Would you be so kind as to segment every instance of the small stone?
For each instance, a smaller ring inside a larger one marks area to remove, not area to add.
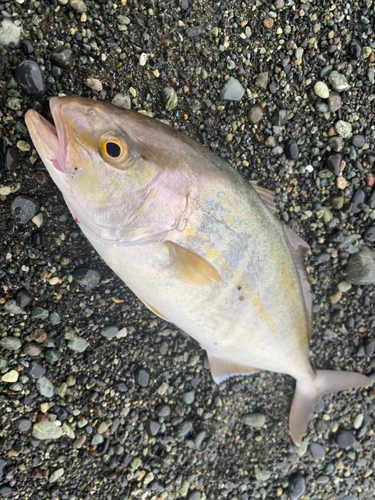
[[[295,476],[290,482],[289,488],[289,492],[290,500],[298,500],[304,495],[306,488],[306,484],[305,479],[301,476]]]
[[[335,137],[331,137],[328,142],[328,144],[334,151],[339,152],[343,149],[344,145],[344,142],[342,137],[337,136]]]
[[[346,430],[339,432],[336,438],[337,443],[339,447],[343,449],[347,449],[351,447],[355,442],[355,438],[353,434],[349,431]]]
[[[220,101],[240,101],[246,91],[244,89],[238,80],[232,77],[230,77],[226,82],[222,89],[220,93]]]
[[[57,350],[53,348],[49,348],[45,350],[44,355],[46,361],[50,364],[54,364],[58,362],[61,356],[61,353]]]
[[[84,338],[80,337],[78,337],[74,339],[69,341],[68,343],[68,347],[74,351],[78,352],[80,353],[85,351],[87,347],[87,342]]]
[[[256,466],[254,470],[255,476],[258,481],[267,481],[270,477],[270,472],[261,468],[258,466]]]
[[[338,93],[334,92],[330,92],[328,99],[328,106],[329,112],[333,113],[339,110],[342,106],[342,101],[341,97]]]
[[[284,8],[285,2],[284,0],[275,0],[274,5],[277,10],[282,10]]]
[[[39,65],[35,61],[29,60],[25,60],[18,64],[15,70],[15,76],[18,83],[27,94],[34,95],[40,97],[44,95],[46,88],[44,77]]]
[[[104,434],[109,428],[111,424],[111,422],[101,422],[98,427],[97,432],[100,434]]]
[[[139,468],[141,466],[142,462],[140,458],[138,457],[134,457],[130,463],[130,464],[133,470],[135,470]]]
[[[12,490],[11,487],[5,485],[1,487],[0,488],[0,496],[4,498],[10,496],[12,494]]]
[[[1,22],[0,29],[0,45],[5,47],[10,46],[10,47],[14,46],[15,47],[19,45],[22,28],[21,26],[17,26],[8,18],[4,17]]]
[[[263,23],[264,25],[267,29],[271,29],[274,25],[274,20],[271,18],[266,18]]]
[[[84,444],[85,443],[87,438],[85,434],[83,434],[78,437],[78,439],[77,437],[73,443],[73,447],[76,448],[81,448]]]
[[[262,118],[263,116],[263,111],[261,107],[257,106],[256,106],[252,108],[251,109],[248,114],[248,118],[251,123],[254,124],[258,123]]]
[[[49,316],[49,312],[47,309],[40,307],[34,307],[31,313],[33,318],[36,319],[44,319],[48,317]]]
[[[277,108],[274,112],[271,119],[272,124],[280,127],[286,124],[288,120],[288,114],[287,110]]]
[[[100,92],[102,89],[103,88],[102,83],[101,81],[95,78],[87,78],[85,82],[85,85],[90,88],[94,91],[96,92]]]
[[[111,102],[113,104],[120,107],[127,109],[131,109],[131,100],[129,94],[123,94],[119,93],[115,95]]]
[[[58,426],[53,422],[46,421],[44,422],[39,422],[34,424],[32,432],[33,437],[39,440],[57,440],[62,436],[63,432],[62,427]]]
[[[109,327],[105,327],[101,332],[102,333],[100,334],[109,339],[115,338],[117,336],[118,332],[118,328],[115,326],[107,326]]]
[[[161,94],[161,99],[167,111],[173,111],[176,107],[178,104],[178,100],[177,95],[173,87],[165,87]]]
[[[162,417],[167,417],[170,415],[171,411],[169,405],[165,404],[158,406],[157,411],[157,416]]]
[[[322,98],[324,99],[328,99],[329,95],[329,89],[327,85],[323,82],[316,82],[314,86],[314,92],[317,96]]]
[[[75,281],[87,291],[89,291],[96,287],[100,282],[101,277],[99,272],[94,269],[86,268],[80,268],[73,271],[72,275]]]
[[[337,177],[340,173],[340,167],[343,160],[343,158],[341,154],[331,154],[327,159],[327,165],[330,171],[334,173]]]
[[[24,314],[24,312],[17,304],[15,300],[8,300],[4,306],[4,311],[9,314],[17,315],[20,314]]]
[[[370,226],[365,232],[363,236],[364,240],[367,242],[374,243],[375,241],[375,226]]]
[[[27,224],[38,211],[39,209],[39,205],[38,201],[34,199],[27,196],[17,196],[13,201],[11,205],[11,210],[14,218],[17,223],[22,224]]]
[[[329,76],[328,77],[329,81],[333,88],[335,90],[338,92],[342,92],[350,89],[351,86],[348,83],[346,77],[342,74],[334,70],[334,71],[330,72]]]
[[[38,391],[41,395],[45,397],[52,398],[54,394],[54,387],[51,381],[46,377],[42,377],[36,381],[36,387]]]
[[[73,10],[79,14],[84,13],[87,11],[87,7],[84,1],[82,0],[69,0],[69,3]]]
[[[57,325],[61,323],[60,317],[57,312],[52,312],[49,316],[49,320],[52,325]]]
[[[354,59],[359,59],[359,56],[360,58],[362,52],[362,48],[360,44],[357,40],[354,40],[350,43],[349,48],[349,55]]]
[[[349,291],[352,287],[352,285],[346,281],[341,281],[338,285],[338,290],[343,293],[345,293]]]
[[[51,60],[59,66],[63,68],[64,69],[71,69],[73,65],[73,51],[69,48],[67,48],[63,46],[54,51],[51,56]]]
[[[162,396],[167,392],[169,388],[169,384],[167,382],[163,382],[157,390],[158,394]]]
[[[186,11],[189,9],[189,0],[181,0],[180,3],[181,8]]]
[[[4,337],[0,339],[0,346],[10,351],[14,351],[20,348],[21,346],[21,342],[18,338],[9,336],[10,337]]]
[[[25,55],[29,55],[33,53],[34,53],[34,49],[33,45],[31,41],[27,39],[24,39],[21,44],[21,48]]]
[[[188,497],[188,500],[200,500],[201,496],[201,493],[198,491],[194,491],[190,493]]]
[[[353,426],[355,429],[359,429],[362,425],[364,419],[364,415],[362,414],[358,414],[355,418],[353,425]]]
[[[291,139],[286,142],[284,146],[284,149],[286,157],[290,160],[294,160],[298,158],[299,154],[299,149],[297,144],[295,140]]]
[[[138,370],[137,379],[138,380],[138,384],[143,387],[147,387],[149,382],[149,373],[144,369],[142,368]]]
[[[362,210],[361,205],[365,203],[366,199],[366,194],[362,189],[358,189],[355,193],[352,201],[353,203],[353,213],[356,214],[361,212]]]
[[[93,436],[91,443],[92,446],[96,446],[104,442],[104,438],[101,434],[97,433]]]
[[[23,309],[28,306],[33,299],[32,295],[27,291],[25,290],[21,290],[17,295],[16,301],[18,306]]]
[[[19,377],[19,373],[15,370],[10,370],[2,376],[1,380],[4,382],[9,383],[16,383]]]
[[[41,365],[35,364],[28,370],[28,374],[33,378],[35,379],[39,379],[44,376],[44,375],[46,371]]]
[[[318,443],[311,443],[310,446],[310,450],[313,456],[316,460],[321,460],[325,455],[325,450],[323,446],[322,446]]]
[[[348,186],[348,182],[344,177],[340,176],[336,178],[336,184],[337,188],[343,190]]]
[[[60,468],[56,470],[51,474],[51,475],[49,479],[49,483],[52,483],[50,484],[57,482],[64,474],[64,468]]]
[[[153,420],[150,419],[146,421],[146,427],[149,433],[153,436],[157,435],[161,427],[161,425],[157,422]]]
[[[20,432],[28,432],[30,429],[32,425],[32,422],[28,419],[20,419],[18,422],[18,428]]]
[[[375,252],[371,251],[367,246],[360,251],[350,256],[346,270],[346,280],[350,283],[356,285],[366,285],[375,283]]]
[[[18,149],[23,152],[27,152],[31,150],[30,145],[28,142],[21,140],[19,140],[16,145],[17,145]]]
[[[338,303],[341,300],[342,296],[342,292],[338,290],[333,294],[329,296],[330,301],[333,305]]]
[[[39,356],[42,350],[42,348],[39,344],[30,342],[24,345],[23,349],[23,353],[27,355],[35,357],[35,356]]]
[[[352,145],[357,148],[360,148],[364,146],[365,142],[365,138],[364,136],[360,134],[355,134],[357,135],[353,135],[352,140]]]
[[[188,392],[187,392],[182,395],[183,400],[185,404],[189,405],[193,403],[195,399],[195,391],[193,390]]]
[[[262,72],[257,75],[255,82],[255,86],[258,88],[265,89],[267,88],[268,80],[268,74]]]
[[[177,433],[179,437],[184,437],[192,430],[193,426],[192,422],[186,421],[184,423],[183,421],[179,427],[178,432],[179,433]]]
[[[186,35],[190,38],[196,38],[200,36],[202,32],[202,29],[198,26],[196,27],[191,27],[186,30]]]
[[[340,120],[335,124],[335,128],[337,132],[341,137],[346,138],[350,137],[352,134],[352,125],[348,122],[342,121],[344,120]]]

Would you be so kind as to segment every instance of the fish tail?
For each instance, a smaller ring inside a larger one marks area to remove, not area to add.
[[[298,446],[301,444],[303,436],[307,428],[308,423],[313,413],[314,409],[324,395],[331,393],[354,388],[368,386],[372,384],[373,380],[366,376],[358,373],[337,371],[318,370],[315,375],[313,381],[297,380],[296,389],[290,413],[289,422],[290,431],[293,442]]]

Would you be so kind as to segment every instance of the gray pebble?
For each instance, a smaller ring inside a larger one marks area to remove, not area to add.
[[[241,416],[241,421],[246,425],[256,428],[262,428],[265,423],[265,415],[264,415],[260,413],[249,413]]]
[[[38,391],[41,395],[46,397],[48,398],[52,398],[54,394],[54,387],[51,381],[46,377],[42,377],[36,381],[36,387]]]
[[[350,283],[357,285],[366,285],[375,283],[375,252],[371,251],[369,248],[365,247],[360,251],[350,256],[346,270],[346,280]]]
[[[68,343],[68,347],[74,351],[78,352],[80,353],[85,351],[87,347],[87,342],[84,338],[80,337],[78,337],[74,339],[69,341]]]
[[[0,340],[0,346],[10,351],[14,351],[20,348],[22,344],[21,345],[21,341],[18,338],[14,337],[5,337],[1,339]]]
[[[306,488],[306,484],[305,479],[301,476],[297,476],[292,479],[290,483],[289,490],[289,495],[291,500],[298,500],[304,495]]]
[[[88,268],[80,268],[73,271],[72,275],[75,281],[87,291],[91,290],[97,286],[100,282],[100,278],[101,278],[100,274],[97,270]]]
[[[116,337],[119,330],[118,329],[116,326],[110,326],[106,327],[101,331],[101,335],[109,339],[115,338]]]
[[[355,442],[355,438],[353,434],[349,431],[345,430],[339,432],[336,439],[337,443],[340,448],[345,449],[350,448]]]
[[[26,224],[35,216],[39,209],[39,202],[36,200],[27,196],[17,196],[12,203],[11,208],[12,214],[17,223],[22,224]]]
[[[324,458],[325,454],[325,450],[323,446],[322,446],[318,443],[311,443],[310,446],[310,450],[313,456],[316,460],[320,460],[320,459]]]
[[[338,92],[342,92],[350,89],[350,86],[347,81],[346,77],[342,74],[334,70],[334,71],[330,72],[330,73],[328,77],[329,81],[333,88],[335,90]]]
[[[189,405],[193,403],[195,398],[195,391],[193,390],[188,392],[187,392],[182,395],[183,400],[185,404]]]
[[[32,433],[33,437],[39,440],[55,440],[62,436],[63,431],[61,427],[52,422],[47,421],[45,422],[39,422],[34,424]]]
[[[220,101],[239,101],[243,97],[245,90],[237,79],[232,77],[227,80],[220,93]]]

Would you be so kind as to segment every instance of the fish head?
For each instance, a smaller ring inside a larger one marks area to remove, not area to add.
[[[181,224],[181,214],[185,211],[190,190],[188,176],[180,176],[175,166],[184,164],[184,153],[172,147],[174,131],[171,127],[134,112],[106,103],[78,97],[54,97],[49,100],[54,126],[34,110],[26,112],[25,120],[35,147],[52,178],[63,194],[66,202],[74,217],[80,221],[83,231],[90,232],[101,238],[132,244],[157,238]]]

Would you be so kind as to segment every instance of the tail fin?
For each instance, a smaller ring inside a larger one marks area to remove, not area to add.
[[[318,370],[312,383],[304,381],[297,381],[296,389],[290,413],[289,422],[290,432],[294,443],[299,446],[315,407],[323,396],[329,393],[351,389],[357,387],[370,386],[373,382],[373,380],[359,373],[349,372]]]

